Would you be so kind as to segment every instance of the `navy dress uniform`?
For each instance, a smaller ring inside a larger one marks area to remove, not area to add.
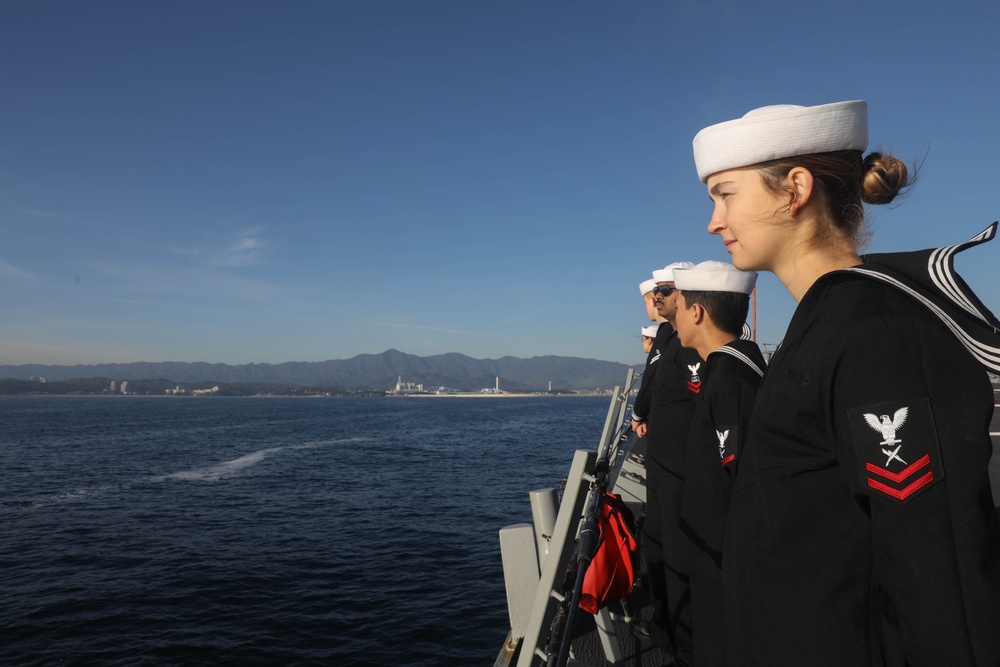
[[[649,327],[643,327],[641,331],[642,335],[654,338],[654,344],[648,353],[636,398],[633,402],[632,420],[642,422],[648,416],[652,394],[651,388],[659,355],[655,342],[659,326],[655,324]],[[639,290],[643,298],[656,287],[656,281],[649,279],[640,283]]]
[[[739,464],[744,440],[766,365],[759,348],[753,341],[736,338],[706,354],[707,376],[695,401],[695,412],[687,448],[685,481],[682,501],[681,528],[686,549],[691,593],[691,612],[693,643],[693,664],[697,667],[719,667],[727,665],[723,560],[727,519],[735,472]],[[675,285],[683,291],[751,293],[756,281],[756,273],[736,270],[733,266],[711,261],[699,264],[692,269],[675,272]]]
[[[740,459],[729,512],[724,559],[728,653],[732,665],[1000,666],[1000,530],[992,501],[987,467],[993,450],[987,428],[994,412],[992,386],[985,371],[1000,372],[1000,324],[953,270],[954,254],[995,236],[996,223],[970,242],[933,250],[863,257],[860,266],[824,273],[802,294],[783,341],[773,355],[760,390]],[[866,103],[855,101],[808,107],[769,107],[701,131],[693,143],[699,177],[780,158],[836,151],[863,151],[867,145]]]
[[[689,584],[680,537],[680,510],[684,479],[684,460],[693,411],[692,399],[700,390],[702,378],[699,372],[701,361],[696,352],[682,347],[673,326],[667,321],[659,325],[654,346],[658,359],[650,386],[648,413],[636,415],[646,421],[648,427],[646,464],[647,492],[646,513],[643,524],[642,551],[654,604],[654,618],[649,630],[659,647],[681,658],[690,652],[691,641]],[[653,273],[657,282],[673,282],[673,269],[694,266],[688,262],[677,262]]]

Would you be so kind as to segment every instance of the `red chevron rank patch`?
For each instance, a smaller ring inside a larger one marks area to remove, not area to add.
[[[701,389],[702,381],[699,374],[699,370],[702,364],[699,362],[692,365],[687,365],[690,374],[686,384],[689,391],[695,394],[699,394]]]
[[[887,497],[904,504],[944,478],[937,436],[928,399],[925,397],[870,405],[848,410],[861,482],[864,487],[882,497]]]
[[[713,429],[718,440],[718,449],[721,465],[726,466],[736,460],[737,448],[739,441],[738,425],[726,426],[718,426]]]
[[[866,463],[866,469],[875,476],[868,476],[868,486],[900,500],[904,500],[934,480],[934,474],[932,470],[927,469],[930,463],[930,456],[926,454],[899,473],[895,474],[870,462]],[[885,479],[897,485],[906,484],[900,488],[886,484]]]

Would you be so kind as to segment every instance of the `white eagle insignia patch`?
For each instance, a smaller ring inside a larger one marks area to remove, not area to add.
[[[898,454],[902,440],[896,438],[896,432],[906,421],[908,414],[908,407],[903,407],[895,411],[891,421],[888,415],[877,416],[871,413],[864,413],[863,417],[871,428],[881,433],[883,438],[879,444],[883,446],[882,451],[888,457],[885,464],[886,466],[895,459],[906,466],[906,462]],[[895,445],[895,449],[890,449]]]

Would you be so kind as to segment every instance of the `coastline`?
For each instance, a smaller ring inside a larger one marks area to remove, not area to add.
[[[601,393],[563,393],[559,394],[539,393],[491,393],[487,394],[481,393],[457,393],[435,394],[422,394],[412,393],[414,394],[386,395],[386,398],[537,398],[542,397],[549,398],[570,397],[593,396],[604,396],[607,394]]]

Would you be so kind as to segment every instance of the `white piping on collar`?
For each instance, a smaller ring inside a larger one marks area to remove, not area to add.
[[[937,249],[931,253],[928,262],[928,272],[933,282],[942,292],[963,309],[979,319],[989,324],[987,319],[968,298],[958,285],[953,274],[950,269],[953,255],[970,245],[991,240],[995,234],[996,226],[992,225],[967,242]]]
[[[741,360],[752,369],[762,378],[764,374],[764,370],[758,366],[751,358],[744,353],[727,345],[725,345],[714,351],[728,354],[736,358]]]
[[[1000,348],[983,344],[971,336],[956,322],[936,304],[919,292],[913,289],[896,279],[876,271],[854,267],[845,270],[866,275],[891,285],[912,296],[923,304],[943,322],[976,359],[996,373],[1000,373]]]

